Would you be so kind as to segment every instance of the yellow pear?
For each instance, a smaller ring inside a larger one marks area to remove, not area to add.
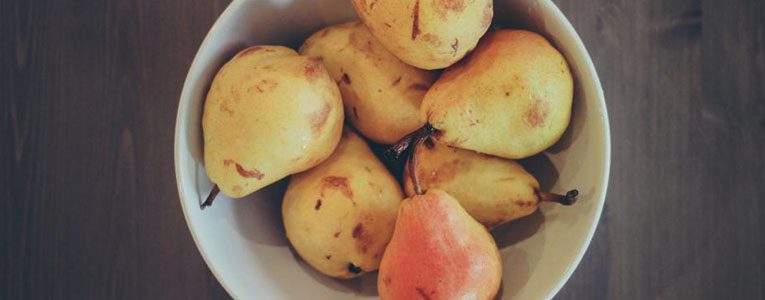
[[[208,175],[217,186],[207,203],[213,199],[218,187],[224,194],[234,198],[243,197],[289,175],[306,170],[318,164],[331,155],[340,138],[343,125],[343,110],[339,90],[319,60],[298,55],[294,50],[279,46],[254,46],[241,51],[219,70],[211,85],[205,102],[202,123],[203,127],[205,167]]]
[[[419,116],[420,104],[425,93],[436,79],[435,73],[413,67],[401,61],[380,44],[361,22],[353,22],[326,28],[312,35],[300,48],[301,55],[320,57],[332,78],[336,81],[341,92],[348,121],[363,135],[376,143],[385,144],[393,144],[407,134],[424,125]]]
[[[423,190],[440,189],[454,196],[472,217],[489,228],[529,215],[537,209],[539,201],[553,201],[568,205],[572,204],[577,193],[575,189],[564,196],[539,191],[539,182],[519,164],[515,161],[478,153],[473,151],[449,147],[442,143],[426,143],[415,147],[415,162],[411,166],[416,174],[419,184]],[[416,194],[409,169],[405,169],[404,176],[406,193],[410,196]]]
[[[385,248],[391,238],[399,205],[404,196],[397,181],[374,155],[363,139],[349,129],[345,129],[339,146],[330,158],[311,170],[292,176],[286,192],[282,206],[283,219],[287,237],[297,252],[306,262],[317,270],[327,275],[338,278],[352,278],[371,271],[377,270]]]
[[[519,159],[534,155],[553,145],[567,129],[572,109],[573,82],[569,67],[563,55],[539,34],[522,30],[500,30],[487,34],[480,42],[477,48],[461,62],[446,70],[426,94],[421,105],[421,118],[437,130],[434,136],[437,140],[452,146],[511,159]]]
[[[424,69],[440,69],[448,67],[458,61],[474,48],[481,37],[488,29],[493,19],[493,0],[437,0],[433,1],[423,0],[397,0],[393,1],[363,0],[351,0],[359,17],[380,42],[395,55],[408,64]]]

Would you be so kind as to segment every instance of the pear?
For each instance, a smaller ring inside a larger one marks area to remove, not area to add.
[[[419,116],[420,104],[425,93],[436,79],[436,73],[416,68],[403,62],[387,50],[369,31],[361,22],[351,22],[322,29],[308,38],[300,48],[300,54],[321,58],[330,75],[337,83],[341,92],[348,121],[366,137],[374,142],[382,144],[393,144],[407,134],[424,125]]]
[[[561,136],[568,126],[572,108],[573,92],[573,80],[566,59],[542,35],[522,30],[500,30],[487,34],[472,53],[462,61],[446,70],[425,95],[420,108],[421,118],[435,128],[434,138],[448,145],[511,159],[519,159],[534,155],[553,145]]]
[[[385,248],[391,238],[398,208],[404,195],[397,181],[374,155],[363,139],[350,129],[345,129],[339,145],[331,157],[313,169],[292,176],[283,200],[282,209],[283,219],[287,237],[298,254],[311,266],[322,273],[337,278],[353,278],[372,271],[377,270]]]
[[[439,189],[432,189],[421,195],[415,195],[404,200],[399,209],[393,236],[385,252],[380,267],[378,281],[379,296],[384,300],[437,299],[494,299],[498,291],[502,275],[502,269],[499,251],[492,237],[485,227],[472,218],[452,196]]]
[[[319,59],[300,56],[294,50],[279,46],[256,46],[245,49],[237,54],[220,69],[213,80],[206,98],[202,120],[204,143],[204,157],[207,174],[216,185],[203,207],[210,204],[219,190],[233,198],[243,197],[289,175],[306,170],[320,163],[330,156],[339,141],[343,126],[343,111],[342,102],[338,88],[327,72]]]
[[[380,1],[376,0],[350,0],[358,16],[381,43],[402,60],[411,65],[430,70],[445,68],[460,60],[475,47],[481,37],[489,28],[492,21],[494,12],[492,0],[435,0],[429,1],[411,0]]]
[[[537,210],[540,201],[552,201],[567,205],[572,205],[578,192],[574,189],[564,196],[539,191],[539,182],[519,164],[515,161],[478,153],[473,151],[449,147],[441,143],[426,142],[415,147],[416,154],[412,172],[416,173],[422,190],[441,189],[454,196],[472,217],[489,228],[526,216]],[[413,196],[415,192],[409,169],[405,169],[404,176],[406,195]]]

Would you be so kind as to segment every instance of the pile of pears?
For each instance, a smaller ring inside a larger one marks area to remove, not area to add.
[[[297,51],[286,47],[262,45],[241,50],[217,72],[207,95],[203,115],[204,157],[207,173],[215,186],[201,208],[211,205],[219,191],[232,198],[242,198],[288,176],[289,183],[283,199],[282,214],[286,235],[297,253],[316,270],[331,277],[348,279],[379,270],[378,289],[381,299],[494,299],[502,278],[502,264],[497,246],[488,229],[533,213],[542,200],[572,205],[578,193],[574,189],[563,196],[542,191],[537,180],[514,160],[536,155],[555,143],[566,130],[572,114],[573,78],[563,55],[540,34],[524,30],[506,29],[488,30],[493,14],[492,1],[379,1],[351,0],[362,21],[330,26],[311,35]],[[385,163],[403,162],[403,172],[392,173]],[[390,147],[380,158],[371,150],[370,144]]]

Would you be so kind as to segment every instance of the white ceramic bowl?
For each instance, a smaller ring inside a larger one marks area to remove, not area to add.
[[[251,44],[279,44],[296,47],[310,34],[323,27],[356,18],[348,0],[255,0],[249,1],[233,1],[219,18],[206,37],[191,66],[182,91],[176,125],[175,148],[176,177],[182,206],[190,230],[199,250],[215,276],[233,297],[239,299],[348,299],[376,297],[376,274],[349,281],[336,280],[324,276],[311,269],[292,252],[284,235],[280,211],[281,198],[285,185],[283,181],[241,200],[227,199],[221,195],[213,207],[202,211],[199,207],[212,186],[205,173],[202,154],[201,123],[202,106],[207,88],[219,67],[237,52]],[[585,48],[572,26],[550,0],[496,0],[495,5],[495,22],[502,27],[525,28],[544,34],[563,52],[569,62],[575,78],[575,98],[572,124],[560,142],[544,154],[523,162],[539,178],[543,188],[561,193],[570,188],[579,188],[579,201],[571,208],[543,203],[540,212],[498,228],[493,233],[501,249],[504,271],[501,299],[548,299],[555,295],[572,273],[582,257],[596,228],[605,199],[610,163],[610,140],[607,114],[602,90],[595,69]]]

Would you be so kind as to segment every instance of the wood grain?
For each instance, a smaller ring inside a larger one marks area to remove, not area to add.
[[[177,198],[172,156],[175,113],[185,73],[204,35],[227,3],[223,1],[22,1],[2,1],[2,92],[2,230],[0,299],[223,299],[229,297],[212,276],[199,254],[186,227]]]
[[[174,123],[179,95],[186,71],[205,34],[228,2],[222,0],[148,1],[138,0],[70,1],[0,0],[0,200],[0,299],[225,299],[229,297],[210,273],[196,249],[184,221],[177,198],[172,155]],[[583,261],[556,298],[565,299],[765,299],[765,21],[765,2],[758,0],[644,0],[572,0],[556,1],[577,29],[592,56],[603,82],[612,128],[613,154],[611,184],[600,226]]]
[[[611,178],[605,211],[590,249],[579,267],[559,295],[559,299],[760,299],[764,298],[765,266],[765,202],[765,93],[764,38],[765,3],[761,1],[704,1],[692,0],[600,1],[559,1],[561,8],[577,29],[596,63],[604,88],[610,116],[613,152]]]

